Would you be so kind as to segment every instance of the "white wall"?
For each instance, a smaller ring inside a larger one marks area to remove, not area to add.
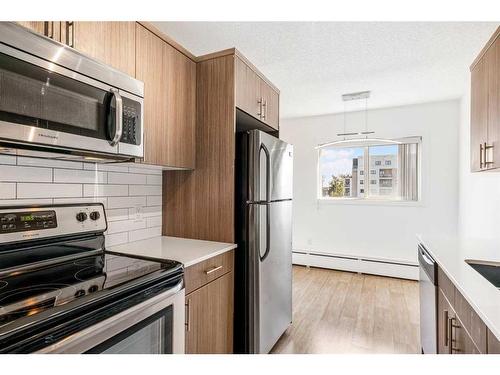
[[[375,136],[392,138],[422,135],[422,204],[412,206],[398,205],[326,203],[317,200],[317,154],[316,145],[335,139],[337,133],[342,132],[344,118],[342,114],[290,119],[283,119],[280,124],[280,137],[294,145],[294,189],[293,250],[313,251],[416,263],[416,233],[440,231],[456,234],[458,209],[458,165],[457,161],[460,100],[438,102],[368,111],[368,128],[377,132]],[[348,114],[347,121],[348,130],[362,129],[364,125],[362,112]]]
[[[492,172],[470,173],[470,81],[467,79],[465,91],[466,93],[461,101],[459,143],[459,232],[462,237],[467,238],[477,238],[500,239],[500,172]]]
[[[7,155],[0,155],[0,207],[16,205],[71,203],[78,202],[102,202],[105,207],[109,230],[105,233],[107,246],[129,242],[161,235],[162,217],[162,169],[133,164],[102,164],[62,161]]]

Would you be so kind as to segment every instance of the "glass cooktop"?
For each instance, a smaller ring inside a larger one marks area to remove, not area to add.
[[[0,330],[17,320],[24,317],[33,316],[57,306],[63,305],[78,300],[91,300],[106,291],[147,275],[164,272],[174,268],[179,267],[179,263],[172,261],[159,262],[149,261],[131,257],[102,252],[100,255],[86,256],[49,265],[32,270],[16,270],[10,273],[0,273]]]

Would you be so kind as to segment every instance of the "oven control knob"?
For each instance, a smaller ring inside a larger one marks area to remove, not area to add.
[[[77,290],[74,295],[77,298],[84,296],[85,296],[86,293],[85,290],[81,289],[79,290]]]
[[[91,215],[89,215],[91,220],[95,220],[94,221],[99,219],[100,217],[100,213],[98,211],[94,211],[89,214]]]
[[[86,220],[87,218],[87,214],[84,212],[80,212],[78,213],[77,213],[76,217],[77,221],[82,222]]]

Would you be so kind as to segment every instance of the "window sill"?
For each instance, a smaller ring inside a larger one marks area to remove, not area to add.
[[[346,198],[317,198],[318,204],[335,205],[350,205],[373,206],[382,206],[405,207],[424,207],[422,200],[414,201],[408,201],[386,200],[368,199]]]

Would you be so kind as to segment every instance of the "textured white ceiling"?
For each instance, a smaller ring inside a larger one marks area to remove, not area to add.
[[[340,112],[345,109],[340,94],[358,91],[371,90],[372,94],[368,102],[369,109],[462,97],[468,75],[469,65],[497,27],[497,23],[463,22],[448,23],[410,22],[393,23],[373,22],[155,22],[156,26],[197,56],[235,46],[264,73],[281,91],[281,118]]]

